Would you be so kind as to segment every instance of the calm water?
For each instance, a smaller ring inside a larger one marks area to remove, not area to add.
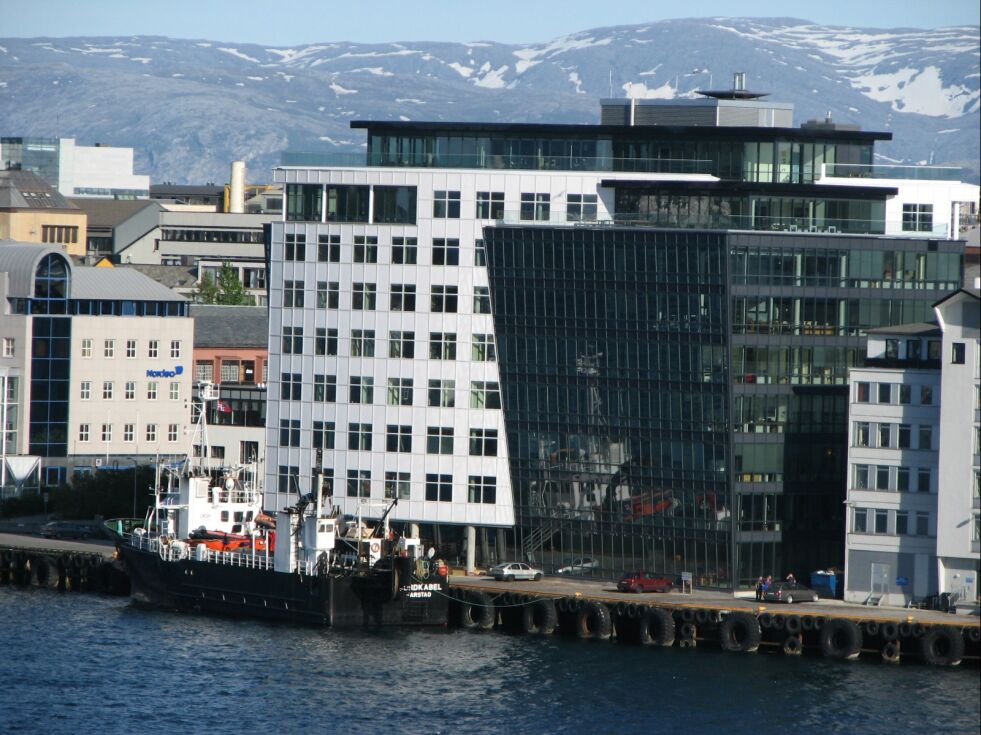
[[[442,631],[341,632],[172,614],[132,606],[127,599],[0,588],[0,733],[101,734],[362,733],[844,733],[978,733],[981,720],[981,677],[974,666],[944,672],[917,665],[890,667],[876,663],[836,663],[808,657],[795,659],[766,654],[741,656],[710,650],[654,650],[624,645],[513,637],[498,632]]]

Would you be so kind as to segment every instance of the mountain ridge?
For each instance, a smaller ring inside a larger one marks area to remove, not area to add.
[[[599,122],[599,98],[614,96],[669,99],[694,97],[696,89],[728,89],[733,71],[746,71],[748,88],[771,92],[771,100],[795,103],[795,124],[831,113],[836,121],[894,133],[894,141],[876,146],[884,162],[964,164],[975,181],[979,171],[979,29],[968,25],[933,29],[871,29],[818,25],[802,19],[714,17],[595,28],[533,44],[418,42],[365,44],[337,41],[287,47],[153,36],[0,39],[0,133],[6,136],[75,137],[81,142],[134,147],[137,173],[149,173],[153,181],[197,182],[226,180],[230,160],[246,159],[252,180],[267,180],[282,151],[354,151],[364,148],[363,133],[348,128],[351,119],[380,119],[586,123]]]

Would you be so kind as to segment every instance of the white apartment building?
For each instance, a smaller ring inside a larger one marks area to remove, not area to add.
[[[937,554],[940,593],[949,595],[959,610],[977,611],[979,592],[978,580],[981,545],[981,371],[979,344],[981,313],[978,289],[963,289],[936,303],[935,309],[943,334],[939,467],[938,524]]]
[[[867,367],[850,369],[847,513],[849,524],[846,535],[845,600],[898,606],[936,593],[938,443],[940,439],[940,374],[941,330],[936,324],[918,324],[870,330],[867,346]]]

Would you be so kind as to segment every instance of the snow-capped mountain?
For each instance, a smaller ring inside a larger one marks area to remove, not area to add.
[[[0,39],[0,135],[74,137],[80,142],[135,147],[137,173],[149,173],[153,181],[198,182],[227,180],[230,160],[246,159],[252,181],[267,180],[282,151],[360,150],[364,133],[348,129],[350,119],[458,120],[597,123],[600,97],[691,98],[697,89],[728,89],[735,71],[746,72],[749,89],[771,92],[771,99],[795,103],[795,124],[830,113],[836,121],[894,133],[894,141],[876,147],[885,160],[910,163],[933,162],[968,166],[977,181],[979,155],[979,27],[887,30],[821,26],[797,19],[708,18],[593,29],[539,44],[511,45],[487,42],[359,44],[336,42],[286,48],[157,37]]]

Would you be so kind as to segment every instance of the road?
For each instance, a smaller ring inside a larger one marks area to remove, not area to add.
[[[66,540],[48,539],[35,534],[0,532],[0,548],[9,547],[24,549],[35,549],[54,550],[59,552],[68,551],[88,553],[99,553],[108,558],[112,558],[115,550],[114,544],[107,539],[77,540]]]

